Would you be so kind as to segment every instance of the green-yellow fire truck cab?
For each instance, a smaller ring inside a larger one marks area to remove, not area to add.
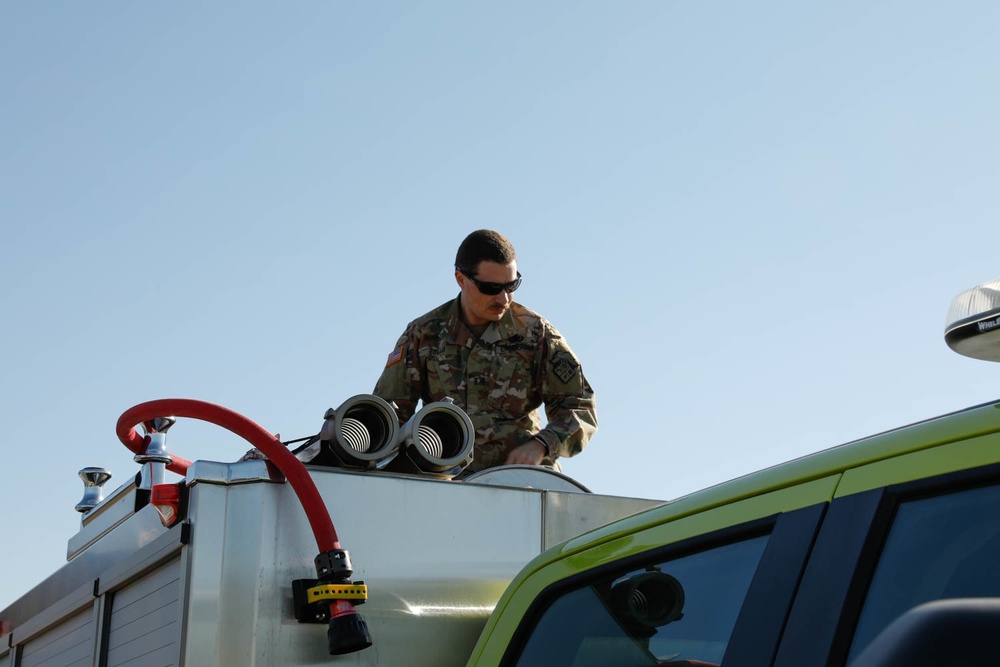
[[[542,553],[517,576],[498,603],[470,658],[469,665],[571,667],[673,665],[776,666],[780,667],[998,664],[1000,641],[1000,403],[989,403],[830,449],[716,486],[605,526]],[[957,352],[997,361],[1000,310],[1000,286],[988,283],[955,299],[945,339]]]

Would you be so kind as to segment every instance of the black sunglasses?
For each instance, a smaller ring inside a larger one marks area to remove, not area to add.
[[[476,287],[483,295],[492,296],[498,295],[503,291],[508,293],[512,293],[518,288],[521,283],[522,278],[519,271],[515,280],[507,283],[500,283],[479,281],[462,268],[456,267],[457,270],[471,280]]]

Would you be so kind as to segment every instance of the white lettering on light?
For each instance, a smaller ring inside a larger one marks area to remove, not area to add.
[[[997,319],[977,323],[977,327],[980,332],[989,331],[998,327],[1000,327],[1000,317],[996,318]]]

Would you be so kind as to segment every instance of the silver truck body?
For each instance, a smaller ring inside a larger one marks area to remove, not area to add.
[[[293,612],[292,580],[314,578],[317,546],[305,514],[290,485],[269,465],[259,460],[231,464],[197,461],[186,471],[189,505],[186,521],[167,530],[149,504],[135,512],[135,485],[124,485],[83,516],[80,532],[69,540],[68,563],[0,614],[6,625],[0,667],[220,665],[464,665],[494,605],[513,576],[541,551],[586,531],[654,505],[659,501],[602,496],[585,492],[560,475],[515,469],[466,483],[409,475],[310,468],[310,473],[332,517],[344,549],[350,550],[355,579],[368,585],[369,599],[357,608],[370,629],[374,644],[366,650],[342,656],[329,656],[325,624],[299,623]],[[526,480],[542,481],[533,488],[509,486]]]

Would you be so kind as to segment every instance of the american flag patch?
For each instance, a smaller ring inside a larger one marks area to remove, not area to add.
[[[401,344],[391,352],[388,357],[386,364],[386,368],[399,361],[402,357],[403,350],[403,346]]]

